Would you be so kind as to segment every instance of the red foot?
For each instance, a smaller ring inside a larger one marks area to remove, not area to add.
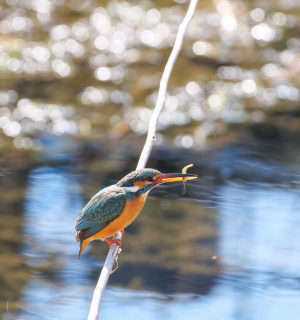
[[[124,230],[125,229],[121,230],[121,231],[124,236]]]
[[[110,248],[112,244],[115,243],[119,245],[121,248],[121,244],[120,241],[119,241],[116,239],[110,240],[107,238],[105,238],[104,241],[108,242]]]

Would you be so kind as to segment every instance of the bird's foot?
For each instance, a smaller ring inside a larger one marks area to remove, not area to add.
[[[110,248],[112,244],[115,243],[119,245],[121,248],[121,242],[120,241],[116,239],[110,240],[107,238],[105,238],[104,241],[106,241],[109,245]]]
[[[122,235],[124,235],[124,230],[125,229],[121,230]]]

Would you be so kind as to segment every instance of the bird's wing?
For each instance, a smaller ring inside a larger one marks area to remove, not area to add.
[[[126,202],[126,192],[121,188],[114,186],[105,189],[92,198],[88,204],[84,207],[79,216],[76,222],[75,228],[77,232],[76,237],[76,241],[81,241],[86,239],[92,236],[97,233],[103,229],[121,214],[125,206]]]

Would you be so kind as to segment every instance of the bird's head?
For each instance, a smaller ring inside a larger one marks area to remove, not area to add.
[[[191,174],[184,174],[180,173],[172,174],[163,174],[157,170],[149,168],[144,169],[139,169],[130,173],[117,183],[117,185],[127,192],[133,193],[137,196],[143,194],[147,194],[151,189],[160,184],[168,182],[174,182],[178,181],[189,180],[197,178],[197,175]]]

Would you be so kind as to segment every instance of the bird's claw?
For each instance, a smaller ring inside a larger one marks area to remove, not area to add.
[[[115,243],[119,245],[121,248],[121,242],[120,241],[116,239],[110,240],[107,238],[105,238],[104,241],[106,241],[109,245],[110,248],[112,244]]]

